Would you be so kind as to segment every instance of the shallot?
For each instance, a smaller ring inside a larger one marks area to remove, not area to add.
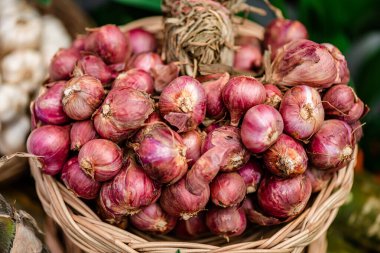
[[[246,192],[246,186],[244,180],[238,173],[234,172],[228,173],[222,173],[215,177],[210,185],[211,199],[214,204],[218,206],[224,207],[228,207],[237,206],[244,199]]]

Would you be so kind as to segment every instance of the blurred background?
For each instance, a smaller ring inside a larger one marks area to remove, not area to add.
[[[341,208],[337,218],[328,233],[329,243],[328,253],[380,252],[380,162],[378,162],[380,154],[380,23],[378,19],[380,15],[380,0],[374,0],[277,0],[270,1],[282,10],[286,18],[299,20],[307,27],[311,39],[319,43],[328,42],[337,46],[347,58],[351,74],[350,85],[354,87],[360,98],[372,109],[363,120],[364,126],[364,136],[360,143],[360,152],[356,171],[354,188],[347,205]],[[98,26],[109,23],[121,25],[142,17],[161,15],[160,0],[73,0],[87,16],[86,20],[94,26]],[[41,207],[32,202],[39,202],[34,192],[33,179],[27,175],[9,185],[0,185],[0,192],[6,194],[7,199],[17,206],[25,209],[35,216],[40,224],[45,224],[44,218],[40,216]],[[269,10],[268,15],[264,17],[253,15],[248,17],[264,26],[275,17]],[[247,0],[250,5],[266,8],[262,0]],[[44,6],[51,4],[51,0],[32,0],[38,4]],[[27,189],[26,193],[16,191],[20,187]],[[75,25],[76,19],[70,21]]]

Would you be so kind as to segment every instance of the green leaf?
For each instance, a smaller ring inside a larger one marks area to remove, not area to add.
[[[50,5],[52,2],[52,0],[34,0],[38,3],[44,5]]]
[[[177,253],[181,253],[181,251],[179,249],[175,252]]]
[[[139,8],[144,9],[151,11],[157,12],[161,12],[161,0],[114,0],[114,1],[127,5]]]

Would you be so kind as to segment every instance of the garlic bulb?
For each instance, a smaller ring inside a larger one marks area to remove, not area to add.
[[[24,92],[19,90],[17,86],[6,84],[2,84],[4,85],[0,85],[0,122],[8,122],[14,119],[19,113],[25,114],[26,107],[28,103],[28,94]]]
[[[12,52],[4,57],[1,65],[1,69],[3,81],[7,83],[14,84],[22,83],[19,87],[26,92],[30,92],[36,89],[44,79],[46,74],[46,70],[42,61],[41,54],[40,56],[39,52],[31,49],[27,49],[23,50],[20,49]]]
[[[30,121],[28,115],[24,115],[7,124],[3,125],[2,129],[0,133],[0,153],[6,155],[16,152],[25,150],[25,141],[26,137],[30,130]]]
[[[3,54],[10,51],[21,48],[34,48],[38,47],[42,28],[42,22],[39,13],[35,10],[29,6],[25,4],[19,4],[17,8],[17,12],[12,9],[8,11],[2,11],[0,18],[0,49]]]
[[[68,33],[60,20],[50,15],[46,15],[42,17],[42,33],[40,49],[43,59],[43,63],[47,66],[49,65],[52,57],[57,52],[59,48],[68,48],[71,43],[71,39]]]

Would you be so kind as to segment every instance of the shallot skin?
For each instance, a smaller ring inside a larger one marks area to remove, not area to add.
[[[262,168],[260,164],[257,160],[252,159],[249,161],[238,170],[238,172],[245,182],[247,191],[246,192],[247,194],[256,192],[260,182],[263,176],[263,172]]]
[[[108,140],[102,139],[93,139],[82,146],[79,152],[78,157],[79,162],[82,169],[86,173],[97,181],[101,182],[106,181],[112,178],[120,171],[122,164],[122,151],[118,145]]]
[[[137,68],[137,69],[141,69],[149,73],[150,72],[157,66],[163,65],[163,63],[160,56],[156,53],[152,52],[144,52],[134,56],[127,65],[128,69]]]
[[[35,155],[41,157],[36,157],[42,165],[42,172],[49,175],[54,175],[58,174],[61,170],[64,164],[67,159],[69,152],[70,139],[69,135],[70,127],[66,126],[45,125],[40,127],[33,130],[30,134],[27,140],[26,144],[28,152]]]
[[[198,130],[192,130],[181,134],[182,139],[187,149],[186,150],[186,158],[188,161],[188,166],[192,166],[198,159],[201,155],[201,149],[203,141],[204,135]]]
[[[195,215],[204,209],[209,199],[210,195],[210,189],[208,184],[199,196],[193,194],[186,189],[185,184],[185,179],[181,179],[181,180],[171,185],[165,187],[162,191],[160,200],[160,204],[164,211],[173,216],[180,217],[185,220],[187,220]]]
[[[61,178],[67,188],[74,192],[76,196],[86,199],[95,199],[98,195],[101,185],[101,184],[90,177],[82,171],[79,165],[77,156],[68,160],[64,166],[62,170]]]
[[[243,143],[247,149],[254,153],[261,153],[268,149],[279,137],[283,131],[284,125],[283,120],[279,112],[271,106],[262,104],[255,106],[248,110],[243,120],[241,128],[241,135]]]
[[[110,82],[114,78],[115,74],[103,61],[100,57],[93,55],[84,55],[83,57],[78,60],[74,69],[73,74],[75,76],[88,75],[92,76],[96,78],[104,85]]]
[[[218,206],[224,207],[228,207],[237,206],[244,199],[246,192],[246,188],[244,180],[238,173],[234,172],[228,173],[221,173],[214,179],[210,185],[211,199],[214,204]]]
[[[144,208],[139,212],[131,216],[130,217],[131,224],[140,230],[157,234],[165,234],[173,230],[177,222],[177,218],[169,215],[165,213],[162,209],[157,203],[154,203]]]
[[[285,218],[294,217],[303,211],[306,206],[311,195],[312,189],[310,182],[304,175],[299,175],[292,178],[283,178],[272,176],[265,177],[261,183],[258,190],[258,203],[265,214],[277,218]]]
[[[321,191],[328,183],[331,178],[333,174],[316,168],[310,167],[305,171],[305,176],[308,177],[312,187],[312,191],[313,193]]]
[[[90,120],[87,120],[83,121],[73,122],[70,132],[70,136],[71,144],[70,146],[71,150],[80,150],[81,147],[86,143],[91,140],[96,138],[97,134],[92,121]]]
[[[266,91],[266,97],[265,104],[272,106],[277,109],[278,109],[281,103],[283,95],[279,88],[277,86],[270,84],[265,84],[264,87]]]
[[[269,216],[267,216],[260,211],[256,203],[256,206],[251,198],[246,198],[243,203],[242,208],[244,209],[247,219],[251,222],[255,224],[257,224],[261,226],[270,226],[279,224],[285,222],[284,220]]]
[[[291,177],[296,175],[303,174],[307,168],[308,162],[308,158],[306,152],[301,143],[298,142],[289,136],[285,134],[281,134],[279,138],[263,155],[263,160],[266,168],[273,174],[282,177]]]
[[[220,170],[226,172],[235,171],[247,162],[249,158],[249,153],[242,143],[240,134],[240,130],[236,127],[230,126],[222,126],[211,131],[206,137],[203,143],[202,148],[202,154],[213,148],[218,146],[226,150],[224,153],[223,158],[220,164]]]
[[[256,105],[264,103],[266,96],[266,92],[263,84],[256,79],[252,77],[246,76],[238,76],[230,79],[224,88],[222,92],[222,96],[224,103],[228,110],[230,114],[231,120],[231,125],[236,127],[239,123],[240,119],[247,110]]]
[[[137,155],[146,173],[153,179],[164,184],[173,184],[182,178],[187,171],[188,166],[186,159],[186,147],[180,135],[172,130],[165,123],[157,122],[147,126],[138,132],[135,138],[135,143],[131,144]]]
[[[214,119],[219,119],[223,117],[226,113],[226,108],[223,102],[222,93],[223,90],[230,78],[230,75],[226,72],[219,77],[214,80],[208,80],[204,82],[202,82],[202,86],[204,87],[207,98],[206,111],[206,115],[211,118]]]
[[[80,58],[80,51],[74,48],[69,48],[67,49],[60,49],[53,57],[49,66],[49,76],[51,80],[65,80],[70,78],[73,71],[76,63],[79,58]]]
[[[131,49],[132,49],[132,53],[137,54],[144,52],[155,51],[157,44],[155,36],[151,33],[141,28],[135,28],[128,31],[127,32],[127,37],[130,43]]]
[[[271,57],[273,61],[276,55],[279,48],[291,41],[299,39],[308,39],[308,34],[307,30],[304,25],[300,22],[296,20],[291,20],[278,18],[275,19],[266,27],[264,35],[264,44],[267,49],[271,48],[271,53],[272,51]]]
[[[149,94],[153,94],[154,88],[154,82],[150,74],[147,72],[141,69],[130,69],[130,70],[120,73],[114,81],[113,84],[112,88],[123,87],[127,87],[137,89],[145,92]]]
[[[187,220],[179,219],[174,230],[176,235],[177,236],[184,239],[198,238],[207,233],[208,229],[205,223],[205,212],[201,212]]]
[[[284,123],[284,132],[297,139],[303,140],[307,140],[319,130],[323,123],[325,114],[320,95],[316,89],[305,85],[300,85],[292,88],[285,93],[280,106],[279,110],[282,116]]]
[[[34,112],[36,117],[44,123],[58,125],[67,123],[70,119],[66,114],[63,109],[62,101],[63,93],[66,82],[64,81],[61,81],[48,84],[48,89],[35,100]]]
[[[112,64],[119,63],[123,62],[127,60],[130,54],[131,49],[128,41],[126,37],[118,27],[114,25],[104,25],[104,26],[96,28],[89,29],[90,33],[86,39],[85,44],[85,50],[93,52],[97,54],[108,64]]]
[[[189,76],[180,76],[167,85],[161,93],[158,105],[159,105],[159,109],[165,120],[167,120],[170,124],[178,129],[178,132],[184,132],[196,129],[205,117],[206,111],[206,103],[207,99],[205,91],[201,84],[195,79]]]
[[[346,122],[339,120],[331,119],[324,122],[321,128],[313,137],[308,144],[307,149],[310,161],[313,166],[319,169],[332,171],[340,169],[349,163],[352,159],[354,148],[354,139],[351,127]]]
[[[242,234],[246,227],[247,223],[245,214],[243,208],[232,207],[226,208],[217,207],[213,207],[207,211],[206,218],[206,224],[212,233],[222,236],[228,241],[230,237],[238,236]]]

